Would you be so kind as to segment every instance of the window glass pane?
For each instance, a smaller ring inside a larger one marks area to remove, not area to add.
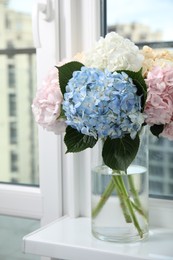
[[[149,139],[149,172],[150,186],[150,190],[151,194],[163,195],[172,196],[173,192],[172,193],[173,177],[173,160],[170,159],[173,158],[173,151],[171,145],[172,147],[173,142],[165,138],[159,138],[159,139],[151,135]]]
[[[115,0],[107,0],[107,24],[105,32],[115,31],[121,35],[132,40],[140,46],[152,44],[154,42],[158,43],[153,47],[173,47],[173,19],[172,15],[173,5],[173,1],[167,0],[164,1],[160,0],[125,0],[121,1]],[[149,164],[150,194],[155,195],[173,197],[173,148],[172,150],[173,142],[163,138],[157,138],[153,136],[149,136]]]
[[[9,260],[39,260],[40,258],[41,257],[30,255],[25,255],[22,251],[22,238],[29,233],[39,228],[40,224],[38,220],[35,220],[20,218],[5,216],[0,216],[0,231],[1,229],[0,236],[0,259]]]
[[[120,34],[136,42],[151,41],[173,41],[173,33],[172,29],[173,25],[172,13],[173,3],[171,0],[164,0],[166,1],[158,0],[124,0],[120,1],[116,0],[107,0],[107,21],[108,31],[116,31]]]
[[[38,185],[37,146],[37,127],[34,121],[31,109],[32,101],[35,93],[36,85],[36,72],[35,49],[33,46],[32,32],[31,13],[33,1],[29,0],[23,1],[18,0],[4,1],[6,0],[0,2],[0,11],[1,15],[0,30],[1,39],[0,44],[0,88],[1,92],[0,99],[1,109],[0,118],[0,155],[0,182],[14,183],[32,185]]]

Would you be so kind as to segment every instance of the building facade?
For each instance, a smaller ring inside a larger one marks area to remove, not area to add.
[[[141,23],[134,22],[132,23],[124,24],[120,24],[112,25],[108,26],[108,32],[113,31],[115,31],[120,34],[136,43],[143,42],[161,41],[162,39],[162,32],[160,31],[152,31],[150,27],[146,25]]]
[[[37,150],[37,140],[36,127],[34,123],[31,109],[31,105],[34,94],[36,88],[35,49],[33,48],[31,19],[30,15],[14,11],[8,8],[8,1],[0,0],[0,11],[1,15],[0,20],[0,49],[1,53],[0,58],[0,102],[1,106],[0,121],[0,129],[1,134],[0,141],[0,181],[5,182],[31,184],[38,184]]]

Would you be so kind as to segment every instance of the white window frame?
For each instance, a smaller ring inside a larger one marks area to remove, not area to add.
[[[16,185],[4,184],[0,184],[0,214],[5,215],[19,217],[23,217],[37,219],[41,219],[42,213],[41,200],[41,196],[39,188],[32,187],[28,187]]]
[[[92,47],[95,41],[99,39],[100,35],[100,0],[65,0],[59,1],[61,10],[59,20],[60,18],[60,35],[63,35],[60,42],[61,50],[61,59],[65,58],[69,59],[78,53],[86,50]],[[76,154],[65,154],[66,148],[64,144],[62,151],[63,157],[63,214],[66,214],[72,217],[85,216],[90,216],[90,164],[91,166],[90,152],[89,150]]]
[[[41,220],[42,225],[46,224],[58,217],[62,216],[62,206],[61,173],[61,136],[58,137],[39,128],[39,156],[40,178],[40,187],[32,187],[9,184],[0,184],[0,214],[4,215],[37,219]],[[48,72],[49,69],[56,64],[57,60],[59,60],[59,48],[55,37],[58,37],[57,25],[57,18],[55,14],[50,22],[46,22],[43,16],[39,14],[39,24],[40,30],[39,30],[42,46],[43,47],[37,50],[37,80],[38,86],[41,86],[42,81]],[[54,9],[58,7],[58,1],[52,0],[51,3]],[[37,1],[35,1],[33,14],[35,14],[37,3]],[[41,1],[44,5],[47,2],[43,0]],[[33,20],[37,21],[37,17]],[[46,29],[46,35],[44,32]],[[48,38],[51,41],[47,41]]]

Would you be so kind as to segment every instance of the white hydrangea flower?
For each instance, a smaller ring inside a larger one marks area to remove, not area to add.
[[[112,72],[118,70],[125,70],[138,71],[141,69],[143,60],[144,60],[144,56],[140,53],[139,49],[134,43],[127,39],[126,39],[114,32],[112,32],[107,34],[105,38],[100,38],[100,39],[95,45],[93,49],[87,53],[86,53],[84,62],[85,66],[90,67],[94,67],[103,70],[106,68],[110,71]]]

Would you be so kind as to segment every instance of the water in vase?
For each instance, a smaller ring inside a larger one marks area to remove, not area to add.
[[[129,167],[126,173],[113,171],[105,165],[100,165],[102,166],[95,167],[92,172],[92,232],[97,238],[108,241],[127,242],[140,240],[146,238],[148,235],[148,184],[147,171],[145,167],[134,165]]]

